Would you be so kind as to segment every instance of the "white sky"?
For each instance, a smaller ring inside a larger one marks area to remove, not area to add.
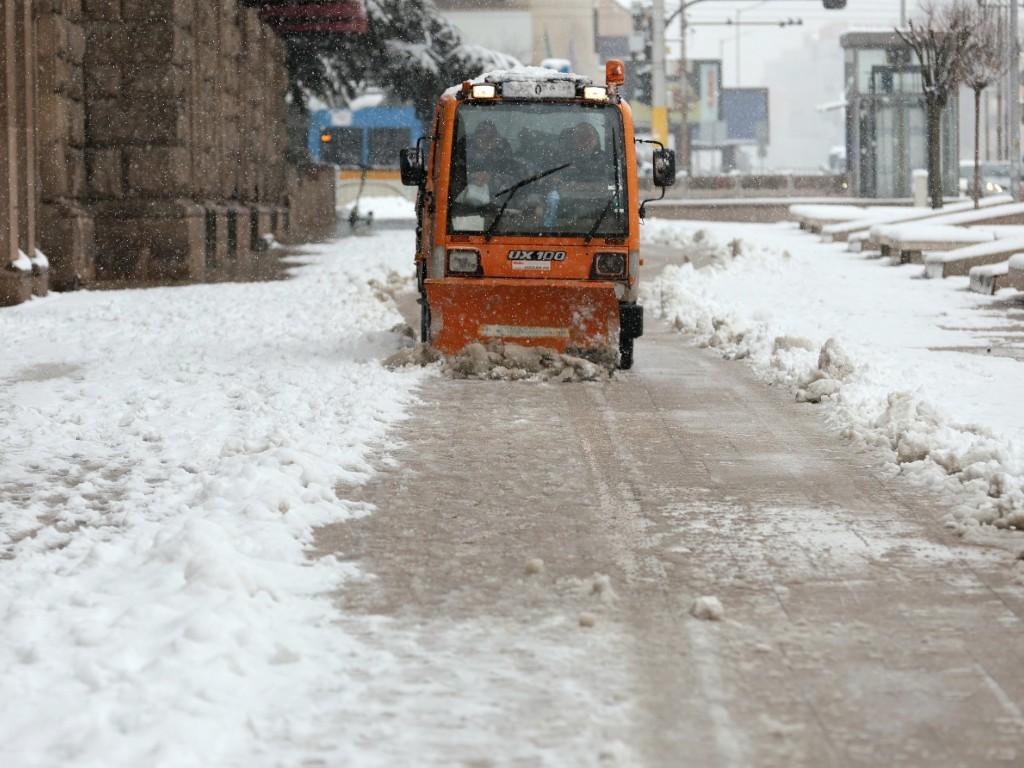
[[[826,11],[819,0],[703,0],[689,10],[688,58],[722,59],[724,87],[769,87],[770,93],[771,136],[766,159],[754,162],[754,167],[808,171],[819,169],[826,163],[830,149],[844,143],[843,111],[819,112],[818,106],[843,99],[843,57],[838,37],[849,29],[891,29],[899,23],[900,0],[848,0],[847,9]],[[692,25],[696,22],[735,20],[738,12],[742,20],[803,19],[803,25],[787,27],[725,27]],[[907,0],[907,14],[912,17],[917,9],[917,0]],[[667,32],[668,38],[679,38],[678,21]],[[672,0],[666,1],[670,13],[678,4]],[[737,31],[740,55],[737,63]]]
[[[819,0],[704,0],[687,11],[690,22],[718,22],[736,18],[738,11],[742,20],[777,20],[789,18],[803,19],[803,25],[784,28],[772,27],[751,27],[739,29],[741,79],[737,84],[736,51],[737,28],[709,26],[693,26],[688,36],[689,58],[723,58],[723,74],[725,87],[765,85],[765,66],[785,52],[799,54],[807,39],[820,37],[826,29],[839,51],[838,35],[849,28],[891,28],[899,22],[900,0],[849,0],[845,10],[826,11]],[[907,0],[907,13],[912,16],[917,7],[917,0]],[[678,22],[674,22],[667,35],[677,38],[679,34]],[[809,75],[814,75],[814,62],[808,61]],[[666,8],[673,9],[678,5],[670,0]],[[841,89],[841,79],[836,88],[837,94]]]

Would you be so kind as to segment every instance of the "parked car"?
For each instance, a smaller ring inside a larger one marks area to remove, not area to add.
[[[1010,165],[1008,161],[982,161],[980,165],[981,189],[981,196],[999,194],[1009,191],[1011,186],[1010,177]],[[960,160],[960,189],[963,194],[973,195],[974,173],[974,160]]]

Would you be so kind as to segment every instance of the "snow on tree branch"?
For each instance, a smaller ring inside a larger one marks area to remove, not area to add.
[[[506,54],[463,42],[457,29],[440,14],[432,0],[368,0],[365,4],[368,21],[367,32],[357,35],[334,36],[317,40],[298,37],[288,38],[293,99],[304,104],[311,95],[333,104],[340,98],[350,101],[371,86],[378,86],[397,98],[413,102],[422,117],[428,114],[438,94],[450,85],[476,76],[489,69],[514,67],[520,63]]]

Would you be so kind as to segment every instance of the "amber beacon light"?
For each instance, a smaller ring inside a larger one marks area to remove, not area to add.
[[[623,61],[616,59],[611,59],[606,62],[606,83],[609,85],[621,85],[625,82],[624,66]]]

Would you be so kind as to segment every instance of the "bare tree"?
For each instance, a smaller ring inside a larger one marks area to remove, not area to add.
[[[974,154],[974,177],[972,194],[976,208],[980,206],[981,186],[980,161],[980,123],[981,97],[983,90],[998,80],[1006,70],[1007,62],[1002,31],[998,22],[997,10],[990,6],[979,5],[974,10],[974,23],[970,43],[963,65],[963,83],[974,92],[974,121],[975,131]]]
[[[963,79],[964,60],[969,53],[975,14],[973,5],[963,0],[955,0],[939,7],[931,0],[921,3],[922,14],[917,21],[911,20],[906,29],[896,29],[896,33],[915,53],[920,65],[927,120],[928,187],[932,208],[941,208],[943,203],[941,164],[941,122],[943,110]]]

